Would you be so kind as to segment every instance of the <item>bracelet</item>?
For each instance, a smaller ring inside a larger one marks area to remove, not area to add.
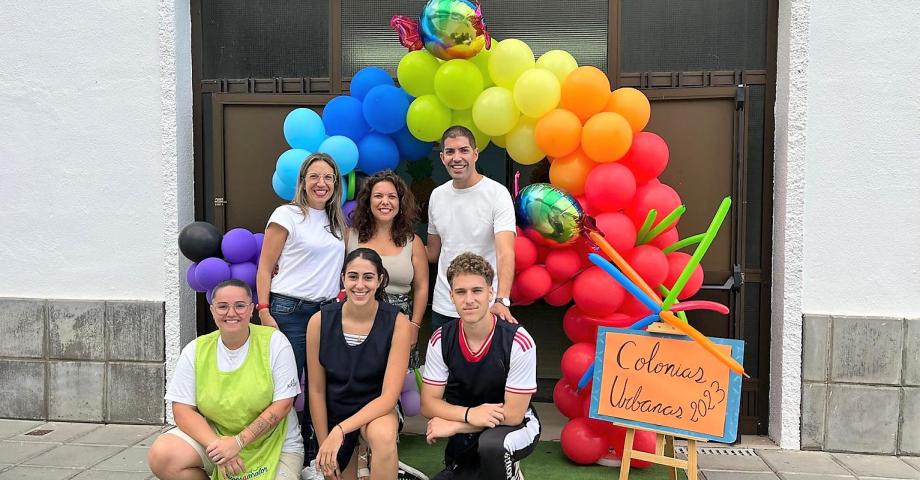
[[[342,433],[343,437],[343,439],[346,435],[342,426],[340,425],[342,424],[337,424],[336,427],[338,427]]]
[[[236,443],[240,450],[244,449],[243,448],[243,445],[241,440],[239,434],[238,434],[233,437],[236,442]]]
[[[468,419],[468,415],[472,407],[468,407],[465,412],[464,417],[464,423],[469,423]]]
[[[267,309],[271,306],[267,303],[258,303],[256,306],[256,310],[259,311],[266,309]]]
[[[411,320],[409,320],[409,323],[413,325],[416,328],[420,329],[421,327],[420,323],[415,322]]]

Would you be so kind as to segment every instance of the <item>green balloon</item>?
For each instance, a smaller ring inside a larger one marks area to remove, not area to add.
[[[483,79],[479,69],[472,62],[462,59],[453,59],[442,64],[438,69],[434,77],[434,90],[440,100],[449,107],[455,110],[463,110],[471,108],[475,100],[483,90]]]
[[[417,97],[409,107],[406,118],[407,126],[411,134],[419,140],[427,142],[438,141],[445,130],[451,126],[451,110],[447,107],[433,94]]]
[[[401,59],[397,68],[397,77],[401,87],[414,97],[421,97],[421,96],[435,93],[434,86],[434,77],[441,63],[426,50],[416,50],[408,53]]]

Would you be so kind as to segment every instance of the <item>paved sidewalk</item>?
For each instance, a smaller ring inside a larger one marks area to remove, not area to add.
[[[147,448],[166,427],[130,425],[117,425],[11,420],[0,420],[0,480],[145,480],[154,478],[146,466]],[[716,445],[702,445],[705,453],[700,453],[699,468],[707,480],[769,480],[920,479],[920,457],[903,457],[814,452],[782,451],[762,437],[744,437],[741,445],[726,449]]]

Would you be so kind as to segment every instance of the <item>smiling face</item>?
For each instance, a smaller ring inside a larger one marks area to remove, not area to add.
[[[466,136],[458,135],[458,136],[445,138],[440,155],[441,160],[445,167],[449,175],[456,184],[467,186],[476,173],[475,166],[479,153],[477,149],[471,146],[470,141]]]
[[[308,167],[303,179],[304,190],[307,197],[307,202],[310,207],[316,209],[323,209],[328,201],[332,198],[335,188],[337,180],[334,169],[325,160],[315,160]]]
[[[460,273],[453,277],[451,284],[451,298],[462,321],[466,323],[475,323],[487,318],[492,294],[492,289],[483,276],[473,273]]]
[[[358,257],[354,259],[346,265],[342,280],[347,297],[347,301],[352,302],[357,305],[365,305],[374,300],[375,294],[381,283],[381,276],[372,262],[366,259]]]
[[[225,286],[214,292],[212,298],[211,311],[218,329],[223,333],[235,332],[248,329],[253,309],[252,298],[243,287],[231,286]]]
[[[394,184],[388,181],[379,181],[373,186],[370,199],[370,209],[376,221],[381,222],[391,222],[399,212],[399,202],[400,202],[396,188]]]

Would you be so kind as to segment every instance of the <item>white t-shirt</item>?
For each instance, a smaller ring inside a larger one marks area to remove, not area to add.
[[[460,254],[468,251],[483,256],[495,270],[492,288],[496,290],[498,277],[495,243],[495,234],[505,231],[516,232],[516,227],[513,201],[510,194],[504,186],[485,176],[473,186],[465,189],[455,189],[451,180],[433,190],[429,202],[429,216],[428,233],[439,235],[441,242],[441,249],[438,261],[438,273],[431,306],[435,312],[452,317],[459,317],[450,296],[450,290],[446,275],[447,268],[452,260]]]
[[[512,347],[509,372],[505,385],[505,391],[517,394],[533,394],[537,391],[536,370],[537,363],[535,343],[524,327],[519,327],[515,333]],[[438,328],[432,335],[426,352],[423,380],[427,384],[442,386],[447,384],[449,372],[442,355],[442,337]],[[458,341],[463,341],[462,336],[458,334]],[[479,350],[485,352],[485,344]],[[492,335],[486,340],[491,343]]]
[[[271,336],[269,342],[270,367],[272,372],[274,386],[273,401],[295,397],[301,392],[293,350],[287,338],[279,331],[274,331]],[[167,401],[177,402],[197,407],[195,359],[196,339],[192,341],[182,349],[174,374],[169,383],[165,397]],[[223,372],[233,371],[241,367],[247,356],[250,343],[248,339],[244,345],[235,350],[229,350],[221,341],[217,341],[217,365],[219,370]],[[292,408],[288,414],[285,440],[282,448],[282,452],[303,453],[304,449],[300,426],[295,410]]]
[[[345,254],[345,239],[338,239],[328,231],[329,220],[324,210],[308,209],[309,217],[305,219],[299,207],[292,205],[283,205],[275,209],[267,223],[274,223],[289,231],[278,262],[278,273],[271,281],[271,292],[306,300],[319,301],[336,297],[340,290],[340,276]]]

